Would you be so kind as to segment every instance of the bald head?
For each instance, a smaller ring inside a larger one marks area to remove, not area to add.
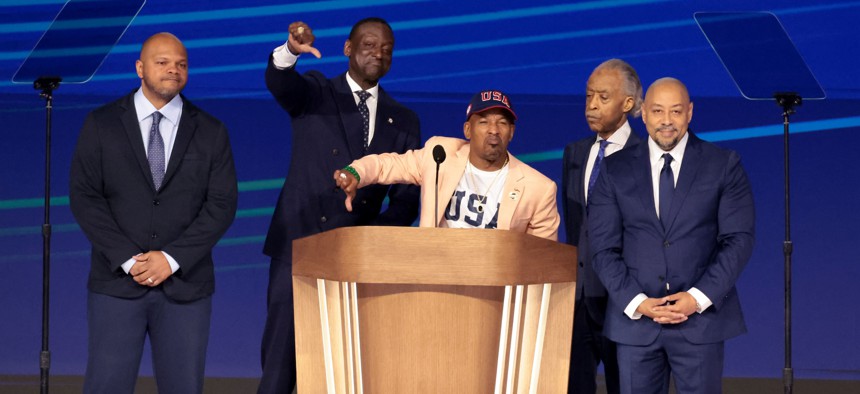
[[[181,92],[187,82],[188,62],[186,49],[180,40],[171,33],[157,33],[149,38],[143,43],[139,58],[136,62],[137,73],[141,80],[141,89],[145,97],[159,110]]]
[[[677,145],[687,132],[688,126],[692,118],[693,104],[690,100],[686,86],[679,80],[669,77],[657,79],[646,91],[643,107],[642,118],[650,137],[664,151],[670,151]]]
[[[139,57],[141,60],[146,56],[148,52],[164,44],[169,44],[178,45],[184,53],[186,50],[180,39],[170,32],[160,32],[149,37],[142,45]]]
[[[685,85],[678,79],[671,77],[663,77],[653,82],[649,87],[646,94],[645,101],[648,101],[649,94],[653,97],[657,92],[661,92],[664,90],[669,90],[677,92],[684,101],[690,102],[689,94]]]

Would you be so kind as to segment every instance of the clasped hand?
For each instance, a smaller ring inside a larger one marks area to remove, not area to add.
[[[697,311],[696,302],[694,297],[687,292],[680,292],[660,298],[649,298],[642,302],[636,311],[650,318],[655,322],[661,324],[678,324],[687,320],[690,315]]]

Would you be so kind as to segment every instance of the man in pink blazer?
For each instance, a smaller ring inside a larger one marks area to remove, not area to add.
[[[421,206],[420,227],[493,228],[517,231],[557,241],[557,232],[560,221],[556,200],[556,183],[510,154],[507,148],[513,137],[517,118],[508,97],[500,91],[490,90],[477,93],[471,100],[463,128],[466,140],[446,137],[431,137],[423,148],[409,151],[403,154],[387,153],[362,157],[343,169],[335,171],[334,176],[337,186],[346,192],[346,208],[351,212],[357,189],[372,184],[412,184],[421,186]],[[437,183],[438,187],[438,206],[435,200]],[[436,177],[437,161],[441,162],[438,168],[438,182]]]

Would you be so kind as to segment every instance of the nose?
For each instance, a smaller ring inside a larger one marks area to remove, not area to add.
[[[593,95],[590,99],[587,99],[586,104],[586,108],[589,109],[597,109],[598,98],[597,95]]]
[[[672,124],[672,120],[667,110],[663,114],[661,114],[660,123],[662,125],[670,125]]]

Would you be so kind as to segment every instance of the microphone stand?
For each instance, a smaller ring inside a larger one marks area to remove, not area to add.
[[[438,219],[438,189],[439,171],[441,163],[446,159],[446,154],[443,146],[437,145],[433,148],[432,155],[433,153],[433,158],[436,163],[435,183],[434,198],[434,227],[438,227],[439,224]]]
[[[439,175],[438,177],[441,161],[437,161],[436,164],[435,182],[434,199],[434,227],[438,227],[439,222],[438,221],[438,181]]]
[[[783,244],[784,264],[784,287],[785,309],[785,366],[783,372],[784,393],[789,394],[793,393],[793,375],[791,349],[791,257],[793,246],[790,235],[790,205],[789,160],[789,127],[790,123],[789,116],[795,112],[794,107],[802,104],[802,98],[794,92],[775,93],[776,104],[783,108],[784,128],[784,178],[785,210],[785,240]]]
[[[45,142],[44,217],[44,222],[42,226],[43,248],[43,278],[42,327],[42,343],[40,355],[40,393],[48,394],[49,382],[50,356],[49,345],[49,317],[50,273],[50,246],[51,236],[50,211],[50,182],[52,111],[53,102],[52,91],[58,88],[62,79],[58,77],[40,77],[34,83],[34,88],[41,91],[40,96],[46,100],[46,137]]]

